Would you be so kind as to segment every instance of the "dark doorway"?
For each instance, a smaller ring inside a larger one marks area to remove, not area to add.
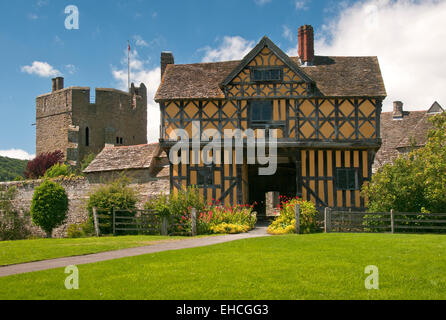
[[[296,163],[290,163],[288,164],[279,164],[275,175],[269,176],[259,176],[259,166],[253,165],[249,166],[248,170],[249,194],[249,202],[251,203],[258,202],[254,209],[257,211],[259,219],[266,218],[266,193],[274,191],[279,192],[281,196],[291,197],[295,197],[297,193],[296,180]]]

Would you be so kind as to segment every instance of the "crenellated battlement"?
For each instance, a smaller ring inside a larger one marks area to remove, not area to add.
[[[110,88],[94,88],[74,86],[63,88],[64,78],[55,78],[52,83],[52,92],[41,95],[36,98],[36,154],[61,150],[65,153],[67,161],[78,164],[89,153],[99,153],[106,144],[124,145],[143,144],[147,142],[147,88],[143,83],[137,88],[133,83],[128,92]]]

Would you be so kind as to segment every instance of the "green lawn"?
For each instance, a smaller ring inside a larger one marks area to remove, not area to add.
[[[302,236],[294,235],[244,240],[207,247],[159,253],[136,257],[79,266],[80,280],[80,289],[69,291],[64,288],[65,277],[64,268],[22,275],[0,278],[0,299],[173,299],[178,300],[201,299],[252,299],[256,300],[285,299],[446,299],[446,236],[426,235],[354,234],[317,234]],[[380,290],[366,290],[364,268],[369,265],[377,265],[380,273]]]
[[[41,239],[31,240],[9,241],[0,242],[0,266],[64,257],[89,254],[107,251],[117,250],[127,248],[145,246],[152,244],[157,241],[172,240],[177,240],[182,238],[180,237],[146,236],[125,236],[121,237],[110,237],[92,238],[70,239]]]

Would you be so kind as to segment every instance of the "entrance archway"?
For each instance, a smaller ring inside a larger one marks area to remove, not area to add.
[[[296,164],[279,164],[275,175],[269,176],[262,176],[258,175],[258,166],[253,165],[248,167],[249,195],[249,202],[252,203],[256,202],[255,211],[257,211],[259,220],[266,219],[267,217],[267,206],[266,195],[271,192],[275,192],[277,196],[295,197],[297,193],[296,178]]]

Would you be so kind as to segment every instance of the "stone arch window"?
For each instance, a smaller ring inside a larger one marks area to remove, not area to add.
[[[88,147],[90,146],[90,131],[89,127],[86,127],[85,132],[85,146]]]

